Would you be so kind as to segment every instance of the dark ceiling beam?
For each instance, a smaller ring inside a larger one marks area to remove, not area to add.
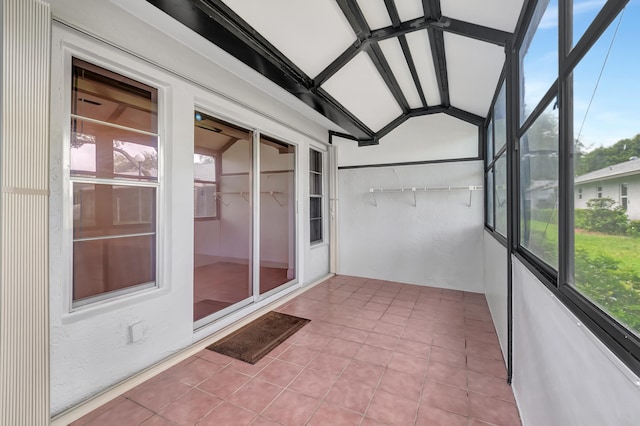
[[[427,107],[427,103],[415,65],[405,35],[403,34],[398,36],[398,39],[408,67],[410,71],[413,81],[420,98],[423,107]],[[394,0],[385,0],[385,4],[388,13],[391,19],[393,28],[399,28],[402,23],[396,6]]]
[[[505,46],[507,40],[511,40],[513,35],[510,33],[445,17],[435,20],[422,17],[403,22],[396,26],[394,25],[371,31],[368,38],[358,39],[327,67],[313,79],[313,87],[319,87],[371,43],[397,37],[400,43],[413,78],[424,106],[426,106],[426,101],[411,54],[405,35],[412,32],[431,28],[441,31],[460,35],[501,46]],[[386,4],[391,0],[385,0]]]
[[[446,107],[450,107],[448,80],[448,76],[444,43],[444,37],[441,31],[437,31],[432,27],[428,27],[427,30],[436,77],[440,98],[440,104]],[[435,20],[439,20],[441,16],[440,0],[422,0],[425,18]]]
[[[511,33],[443,16],[437,19],[422,17],[416,18],[412,20],[403,22],[399,27],[390,26],[374,30],[371,33],[370,41],[379,41],[407,34],[413,32],[430,28],[445,32],[461,35],[489,43],[501,46],[505,46],[507,40],[512,40],[513,34]]]
[[[377,43],[371,43],[366,50],[372,61],[394,97],[404,113],[409,113],[410,107],[402,90],[382,51]]]
[[[362,45],[360,42],[356,42],[348,48],[330,64],[313,79],[313,85],[316,89],[319,87],[351,60],[361,51]]]
[[[377,43],[365,43],[363,47],[370,57],[378,72],[385,82],[391,93],[404,113],[407,113],[410,109],[409,105],[385,57]],[[337,3],[357,36],[359,41],[367,41],[370,37],[371,31],[364,16],[355,0],[336,0]]]
[[[265,38],[253,28],[222,1],[220,0],[192,0],[196,7],[201,10],[213,20],[231,32],[243,42],[257,52],[279,66],[286,72],[300,81],[307,87],[311,86],[311,80],[306,74]]]
[[[148,2],[208,40],[287,91],[336,124],[359,140],[372,140],[375,133],[356,118],[339,103],[321,91],[316,90],[311,79],[262,37],[251,27],[219,0],[146,0]]]

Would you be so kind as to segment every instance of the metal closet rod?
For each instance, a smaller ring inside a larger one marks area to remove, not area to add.
[[[389,188],[370,188],[368,193],[371,193],[373,200],[373,205],[377,207],[377,201],[375,197],[375,193],[392,193],[411,192],[413,195],[413,207],[417,206],[416,192],[439,192],[457,190],[465,190],[469,191],[469,201],[467,205],[469,208],[471,205],[473,191],[482,190],[484,186],[472,185],[468,186],[453,186],[431,187],[423,186],[425,187],[411,187]]]
[[[239,191],[235,192],[215,192],[215,197],[221,201],[226,207],[229,204],[223,201],[221,195],[240,195],[245,201],[249,202],[248,195],[251,193],[243,191]],[[266,194],[271,196],[281,208],[285,205],[285,203],[281,203],[275,195],[283,195],[286,193],[279,191],[261,191],[260,194]]]

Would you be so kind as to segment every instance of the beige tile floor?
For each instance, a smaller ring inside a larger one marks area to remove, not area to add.
[[[315,287],[281,307],[279,311],[308,318],[313,320],[254,366],[205,350],[164,372],[73,423],[73,425],[143,425],[147,426],[170,425],[363,425],[521,425],[511,389],[506,382],[506,370],[484,295],[347,276],[336,276]]]

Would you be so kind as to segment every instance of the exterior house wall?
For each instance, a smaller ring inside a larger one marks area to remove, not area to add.
[[[627,184],[627,214],[630,220],[640,220],[640,174],[636,175],[582,183],[576,183],[574,190],[574,198],[575,208],[587,209],[587,202],[591,199],[597,198],[597,190],[598,186],[602,186],[602,198],[608,197],[612,199],[617,203],[613,206],[618,206],[622,204],[621,193],[621,184]],[[580,190],[582,190],[582,197],[580,200]]]
[[[329,249],[328,232],[323,243],[310,247],[308,221],[309,215],[308,186],[309,146],[326,152],[327,129],[217,65],[214,61],[169,37],[166,33],[138,19],[111,2],[52,0],[51,5],[54,18],[51,51],[51,76],[50,225],[49,232],[51,413],[55,415],[167,357],[275,299],[278,295],[268,298],[213,324],[194,331],[192,314],[193,294],[193,110],[197,108],[214,116],[250,128],[255,128],[297,146],[296,175],[297,216],[296,250],[298,288],[328,273]],[[71,193],[68,178],[68,165],[70,58],[72,54],[117,72],[146,82],[160,89],[159,113],[160,121],[160,161],[158,286],[75,310],[71,308],[71,241],[72,229],[69,209]],[[130,326],[138,323],[142,329],[142,340],[133,342],[130,337]],[[94,37],[75,31],[74,27],[88,30]]]

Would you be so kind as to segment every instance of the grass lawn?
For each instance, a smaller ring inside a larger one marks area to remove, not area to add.
[[[577,289],[592,301],[640,335],[640,238],[583,231],[578,229],[575,233],[575,265],[576,273],[575,280]],[[557,225],[538,221],[530,221],[531,231],[527,248],[553,266],[557,268],[558,248]]]
[[[576,248],[581,248],[591,255],[596,256],[596,255],[612,257],[619,262],[618,267],[625,270],[632,271],[640,276],[640,238],[635,237],[612,235],[576,230],[575,239],[575,244]]]

